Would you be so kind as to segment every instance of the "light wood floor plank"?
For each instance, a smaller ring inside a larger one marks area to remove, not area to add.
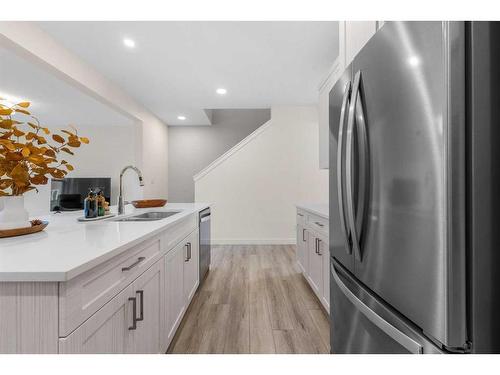
[[[265,283],[265,276],[263,270],[259,268],[259,261],[256,254],[249,257],[249,293],[250,345],[250,352],[257,354],[275,353],[275,346],[272,331],[271,323],[266,298]]]
[[[321,309],[321,305],[300,273],[295,260],[295,247],[290,245],[257,245],[231,246],[212,246],[212,262],[211,269],[203,284],[197,292],[169,348],[169,353],[329,353],[329,325],[327,316]]]
[[[308,311],[313,320],[313,321],[317,328],[319,334],[326,348],[329,348],[330,342],[330,333],[329,318],[322,309],[312,309]]]

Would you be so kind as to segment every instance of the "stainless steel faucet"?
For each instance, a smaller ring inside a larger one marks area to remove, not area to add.
[[[139,181],[140,186],[144,186],[144,184],[142,174],[140,170],[137,167],[130,165],[123,168],[120,174],[119,185],[118,209],[118,215],[124,214],[125,211],[124,206],[123,191],[122,182],[122,178],[124,174],[128,169],[132,169],[133,170],[137,173]]]

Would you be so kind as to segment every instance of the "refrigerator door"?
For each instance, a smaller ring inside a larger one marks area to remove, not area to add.
[[[333,317],[331,327],[331,351],[335,354],[359,354],[364,353],[397,354],[408,354],[441,353],[440,349],[424,336],[417,328],[358,283],[354,277],[337,262],[332,259],[330,270],[332,311]]]
[[[353,232],[354,241],[360,246],[353,246],[356,259],[354,273],[359,281],[430,336],[451,348],[463,347],[466,342],[465,289],[465,234],[464,79],[464,40],[463,23],[419,22],[389,22],[367,44],[354,59],[352,69],[360,89],[352,88],[351,105],[355,125],[348,130],[357,149],[352,147],[356,156],[352,162],[352,171],[348,186],[351,202],[358,202],[360,193],[366,205],[361,228]],[[351,207],[349,214],[351,228],[361,221]],[[362,189],[358,175],[366,176],[368,189]],[[369,174],[358,173],[359,168],[369,168]],[[359,125],[366,132],[367,144],[363,144],[364,135]],[[363,167],[364,154],[368,163]]]
[[[346,207],[345,182],[346,135],[347,117],[350,100],[352,85],[351,81],[352,71],[350,67],[348,67],[332,89],[329,96],[329,160],[330,164],[329,183],[330,190],[329,195],[329,201],[330,223],[329,227],[330,255],[343,264],[343,266],[352,271],[354,262],[352,254],[352,248],[350,242],[350,234],[348,228]]]

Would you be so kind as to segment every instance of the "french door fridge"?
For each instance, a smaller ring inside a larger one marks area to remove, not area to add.
[[[467,352],[471,350],[471,263],[468,245],[472,228],[469,212],[471,205],[468,198],[470,186],[468,135],[472,105],[467,103],[473,82],[468,77],[471,26],[464,22],[388,22],[380,29],[357,55],[330,93],[330,161],[331,349],[333,353],[402,353]]]

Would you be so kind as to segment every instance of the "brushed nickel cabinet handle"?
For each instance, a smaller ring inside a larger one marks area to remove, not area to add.
[[[144,292],[143,290],[139,290],[135,293],[138,294],[140,299],[139,298],[140,306],[139,311],[140,315],[139,318],[136,319],[136,321],[143,321],[144,319]]]
[[[317,254],[320,256],[322,256],[322,254],[320,250],[321,249],[320,247],[321,239],[317,238]]]
[[[305,234],[306,232],[306,230],[307,229],[303,228],[303,233],[302,238],[303,242],[306,242]]]
[[[300,213],[297,213],[297,215],[303,217],[304,215]]]
[[[128,300],[133,302],[132,312],[133,320],[132,326],[131,326],[127,329],[132,330],[136,330],[137,326],[137,320],[136,316],[137,310],[137,302],[135,297],[129,297]]]
[[[190,242],[187,243],[188,249],[188,261],[191,260],[192,256],[192,246]]]
[[[325,227],[323,226],[325,225],[319,222],[315,222],[315,224],[321,227]]]
[[[187,262],[189,261],[188,250],[188,245],[187,242],[184,246],[185,250],[185,257],[184,261]]]
[[[131,269],[135,267],[140,263],[146,259],[145,257],[139,257],[136,262],[126,267],[121,268],[122,272],[131,270]]]

